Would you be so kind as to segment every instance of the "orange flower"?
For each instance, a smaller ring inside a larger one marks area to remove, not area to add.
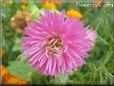
[[[0,67],[2,74],[1,72],[1,77],[5,77],[5,75],[8,75],[8,72],[2,64],[1,69]]]
[[[2,64],[1,68],[1,72],[2,84],[8,84],[6,85],[11,84],[16,84],[20,85],[23,84],[27,84],[27,81],[23,80],[22,80],[18,77],[11,75]]]
[[[54,0],[54,3],[56,6],[57,7],[61,5],[61,0]]]
[[[82,14],[78,11],[71,9],[73,10],[68,10],[66,13],[67,16],[71,16],[73,19],[77,18],[81,18],[82,16]]]
[[[40,0],[41,5],[42,3],[43,8],[50,9],[54,9],[61,5],[61,0],[52,0],[54,1],[50,0]]]
[[[1,48],[0,51],[0,57],[3,57],[5,54],[5,50]]]
[[[11,76],[8,80],[3,83],[4,84],[16,84],[17,85],[26,84],[28,83],[24,80],[21,80],[21,79],[17,77]]]
[[[29,23],[32,21],[32,18],[29,12],[25,11],[24,12],[20,10],[19,9],[13,17],[12,17],[10,22],[11,26],[12,27],[17,31],[15,32],[22,33],[24,29],[27,25]]]
[[[55,9],[56,7],[56,5],[52,2],[47,1],[43,4],[43,8],[50,9]]]
[[[56,6],[60,6],[61,4],[61,0],[37,0],[42,4],[46,4],[44,3],[48,1],[49,2],[53,2]]]

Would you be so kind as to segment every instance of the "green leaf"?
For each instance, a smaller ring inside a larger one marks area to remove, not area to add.
[[[27,78],[29,74],[29,73],[33,71],[33,69],[29,67],[29,65],[24,61],[18,62],[20,61],[15,61],[8,63],[11,65],[7,67],[7,69],[12,75],[20,77],[20,78],[26,80],[24,79],[28,79]]]
[[[36,71],[33,71],[30,77],[31,81],[30,79],[31,82],[29,82],[33,84],[42,83],[42,81],[45,82],[45,80],[42,75],[37,72],[39,71],[34,70]],[[46,78],[46,77],[45,76],[45,78]]]
[[[110,44],[101,37],[102,36],[97,35],[97,36],[104,44],[108,45]]]
[[[62,84],[66,84],[68,80],[68,74],[65,75],[65,76],[60,73],[59,77],[58,77],[60,81]]]
[[[35,4],[30,4],[29,6],[29,10],[31,14],[33,19],[39,19],[39,14],[44,12],[42,11],[44,10],[39,9]]]
[[[19,38],[16,38],[12,51],[19,51],[23,48],[20,46],[20,42],[21,42]]]

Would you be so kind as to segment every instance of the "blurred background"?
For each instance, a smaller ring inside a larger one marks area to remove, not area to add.
[[[82,1],[72,0],[2,0],[0,3],[1,3],[0,7],[1,13],[1,18],[0,25],[2,26],[1,29],[2,29],[0,33],[3,34],[0,36],[1,41],[0,54],[0,59],[2,58],[1,72],[2,83],[5,84],[114,84],[114,17],[113,19],[114,13],[114,6],[113,2],[110,2],[110,0],[84,0],[84,2]],[[49,11],[60,13],[64,8],[66,12],[66,16],[71,16],[74,18],[80,18],[85,23],[85,27],[89,25],[92,29],[96,31],[98,35],[96,43],[92,50],[89,52],[90,56],[91,57],[86,59],[87,63],[87,64],[82,66],[78,71],[73,71],[73,74],[64,76],[60,74],[58,78],[51,77],[47,77],[40,74],[35,70],[29,67],[27,63],[19,57],[23,57],[22,52],[22,48],[20,44],[20,38],[24,36],[22,33],[25,27],[33,20],[37,20],[39,19],[39,15],[43,13],[45,9],[51,10]],[[87,4],[91,4],[88,7]]]

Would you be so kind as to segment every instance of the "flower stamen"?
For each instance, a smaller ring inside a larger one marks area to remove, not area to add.
[[[47,54],[49,58],[50,55],[58,56],[62,54],[62,39],[60,37],[52,36],[48,38],[47,37],[46,44],[45,42],[44,46],[46,49],[46,56]]]

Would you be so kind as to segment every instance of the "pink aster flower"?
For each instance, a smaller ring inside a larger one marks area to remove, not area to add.
[[[96,31],[94,31],[90,29],[86,28],[85,31],[86,29],[86,34],[87,34],[86,38],[89,38],[91,42],[91,47],[93,47],[96,41],[97,35]]]
[[[35,21],[28,25],[25,29],[24,34],[28,36],[22,38],[22,46],[24,47],[24,51],[23,51],[26,56],[26,58],[30,65],[36,69],[42,74],[46,75],[47,76],[53,76],[57,77],[60,72],[64,75],[67,73],[72,74],[72,70],[76,70],[77,71],[79,67],[86,63],[84,59],[85,58],[89,57],[89,54],[86,52],[89,52],[91,48],[91,42],[90,37],[86,37],[88,36],[87,32],[84,27],[84,24],[77,19],[73,20],[71,19],[73,18],[69,17],[66,20],[65,17],[65,11],[63,10],[60,14],[54,13],[50,13],[49,11],[45,11],[44,15],[41,15],[41,17],[39,21]],[[90,32],[91,34],[91,31]]]

